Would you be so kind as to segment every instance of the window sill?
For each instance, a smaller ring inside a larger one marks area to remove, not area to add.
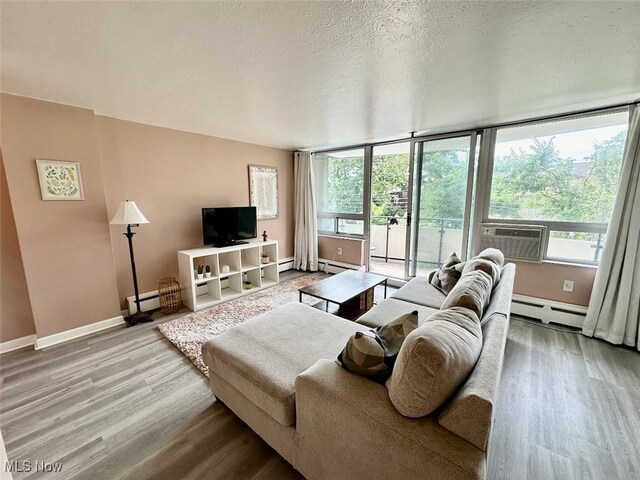
[[[543,260],[543,264],[559,265],[564,266],[576,267],[580,267],[592,269],[597,269],[599,265],[582,263],[576,262],[557,260],[553,260],[549,259],[547,260]]]
[[[349,240],[364,241],[364,236],[349,234],[324,233],[319,232],[317,236],[320,237],[336,238],[338,239]]]

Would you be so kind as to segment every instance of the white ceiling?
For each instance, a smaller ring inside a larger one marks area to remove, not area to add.
[[[640,2],[429,2],[425,1],[383,2],[111,2],[2,2],[1,7],[1,91],[94,109],[100,115],[284,148],[338,146],[425,130],[438,132],[640,98]]]

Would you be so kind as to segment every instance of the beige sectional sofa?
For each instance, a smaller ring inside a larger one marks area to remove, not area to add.
[[[385,324],[402,314],[417,310],[421,324],[441,307],[446,296],[430,284],[426,277],[415,278],[354,323],[302,304],[291,303],[252,319],[206,342],[203,348],[204,361],[209,367],[211,389],[216,396],[308,479],[485,479],[488,448],[509,320],[515,265],[506,264],[482,317],[482,350],[474,369],[457,391],[437,410],[419,419],[402,416],[391,402],[386,386],[354,374],[341,367],[334,361],[349,339],[356,331]]]

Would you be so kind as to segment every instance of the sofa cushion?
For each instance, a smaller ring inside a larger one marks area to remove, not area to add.
[[[405,416],[415,418],[427,415],[442,405],[459,387],[473,369],[482,349],[482,333],[478,318],[473,311],[460,307],[454,307],[434,313],[429,320],[409,334],[402,346],[392,374],[387,384],[390,399],[398,412]]]
[[[432,308],[439,309],[447,296],[437,288],[431,285],[426,277],[416,277],[390,296],[392,298]]]
[[[487,248],[482,251],[477,255],[473,258],[479,258],[489,260],[496,264],[501,270],[504,265],[504,255],[499,249],[493,248]]]
[[[334,359],[343,348],[347,340],[354,332],[368,330],[363,326],[326,313],[306,305],[292,302],[248,320],[207,341],[203,346],[203,359],[209,368],[275,420],[286,426],[295,424],[295,377],[311,366],[320,358]]]
[[[391,320],[401,315],[414,311],[418,311],[418,325],[424,322],[432,314],[439,310],[435,308],[427,307],[396,299],[397,298],[387,298],[358,318],[357,323],[374,328],[385,325]]]
[[[508,315],[493,313],[493,319],[482,328],[483,336],[483,346],[482,351],[475,367],[465,383],[439,413],[438,418],[439,424],[471,443],[481,450],[486,451],[488,446],[490,433],[493,422],[494,410],[504,357],[505,345],[509,322]]]
[[[492,261],[482,258],[475,258],[468,261],[463,264],[462,272],[462,276],[468,273],[476,270],[480,270],[486,273],[490,276],[492,280],[493,286],[497,285],[500,279],[501,268]]]
[[[418,310],[398,316],[387,324],[367,331],[358,331],[351,336],[342,352],[338,355],[337,362],[344,368],[356,374],[382,382],[390,376],[399,351],[406,336],[418,326]]]
[[[475,270],[469,272],[462,277],[446,298],[441,306],[441,310],[445,310],[453,307],[463,307],[471,310],[477,315],[478,319],[482,318],[484,310],[489,304],[491,298],[492,286],[492,281],[490,276],[483,271],[479,270]]]
[[[454,287],[461,275],[460,269],[456,268],[461,262],[456,253],[454,251],[447,259],[440,268],[430,274],[429,278],[431,285],[441,290],[447,295],[453,287]]]
[[[481,319],[481,326],[485,324],[492,316],[497,313],[509,318],[512,299],[515,276],[516,266],[514,263],[508,263],[503,267],[501,274],[501,279],[497,286],[494,286],[489,306],[485,310],[483,316]]]

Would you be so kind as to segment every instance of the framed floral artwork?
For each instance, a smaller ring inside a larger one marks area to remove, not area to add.
[[[256,206],[258,220],[273,219],[277,219],[279,215],[279,210],[278,173],[277,168],[257,165],[249,165],[250,206]]]
[[[84,195],[80,168],[80,164],[76,162],[45,160],[36,159],[36,163],[42,198],[44,200],[84,200]]]

